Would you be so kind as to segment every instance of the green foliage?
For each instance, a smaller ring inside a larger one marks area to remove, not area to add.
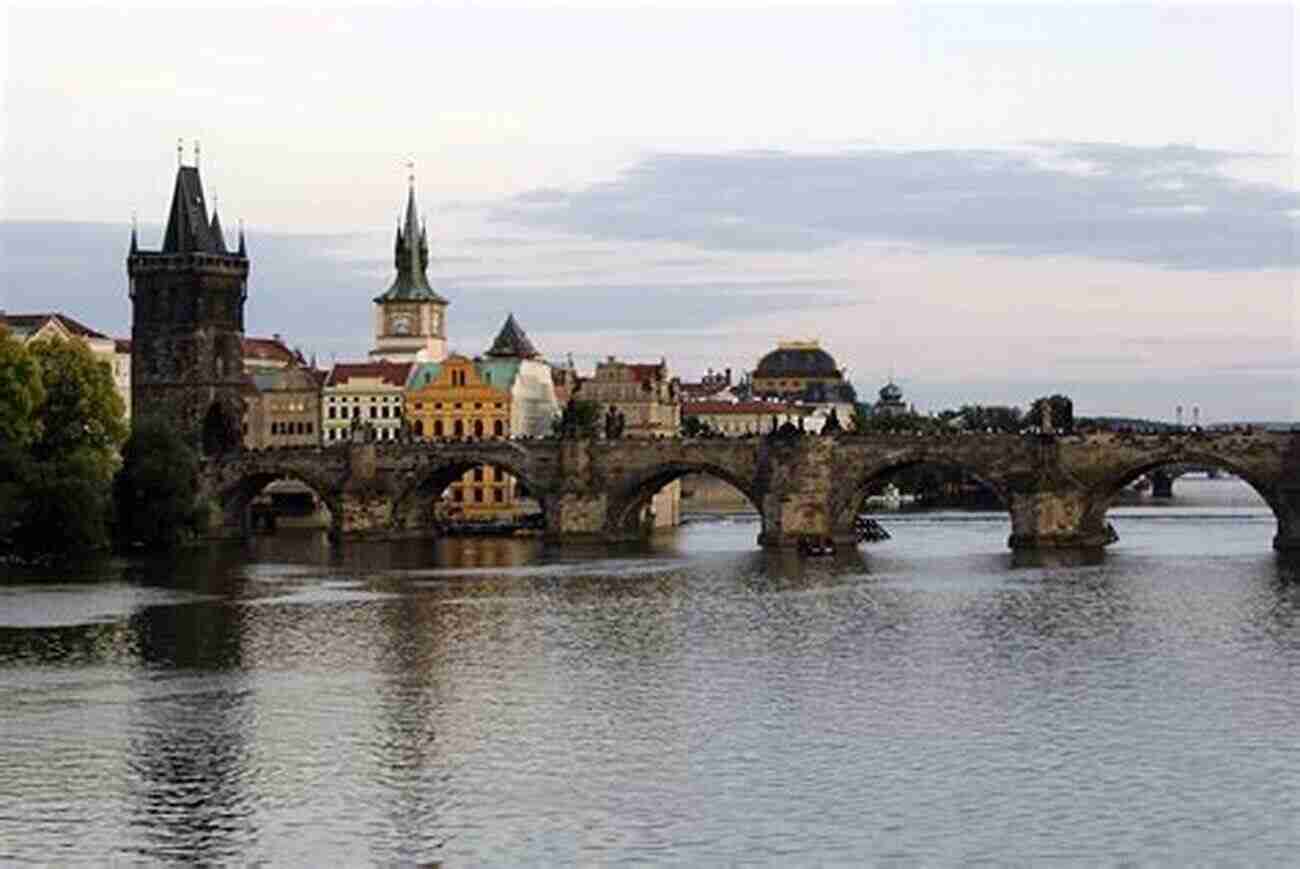
[[[122,443],[127,433],[122,399],[116,391],[108,364],[97,359],[83,341],[41,340],[30,345],[29,350],[40,368],[46,395],[40,409],[41,433],[34,446],[36,457],[43,458],[64,455],[86,448],[110,453]]]
[[[0,328],[0,443],[26,448],[41,434],[37,412],[45,399],[45,390],[42,380],[40,366],[25,346],[6,330]]]
[[[126,435],[122,402],[115,390],[108,365],[97,360],[83,341],[39,341],[25,347],[5,334],[0,341],[0,546],[24,555],[69,554],[106,545],[111,506],[109,495],[112,475],[117,464],[116,449]]]
[[[575,437],[583,439],[596,438],[601,428],[602,414],[600,404],[594,401],[573,399],[566,407],[566,413],[572,413]],[[552,434],[560,437],[565,436],[564,428],[565,424],[564,415],[554,417],[552,424]]]
[[[962,428],[968,431],[978,432],[1017,433],[1025,426],[1020,408],[1009,406],[964,405],[955,414]]]
[[[120,545],[140,545],[154,550],[175,547],[197,531],[207,519],[205,509],[196,508],[198,458],[176,430],[158,418],[146,418],[137,421],[123,449],[122,466],[113,482],[113,500],[116,518],[115,535]]]
[[[714,430],[707,422],[696,416],[692,416],[684,415],[682,419],[681,432],[684,437],[691,438],[712,437],[717,434]]]
[[[914,413],[906,413],[894,415],[873,414],[859,420],[856,414],[854,420],[855,430],[864,433],[929,433],[941,430],[942,424],[935,418]]]
[[[1051,428],[1057,432],[1066,433],[1073,432],[1074,424],[1073,403],[1069,397],[1059,394],[1042,397],[1034,401],[1029,412],[1026,417],[1026,423],[1033,427],[1042,427],[1044,421],[1043,406],[1050,407]]]

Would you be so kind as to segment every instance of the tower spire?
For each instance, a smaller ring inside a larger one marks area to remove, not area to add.
[[[133,210],[131,218],[130,253],[134,254],[138,252],[138,237],[137,214]]]
[[[247,258],[243,218],[239,219],[238,246],[238,255]]]

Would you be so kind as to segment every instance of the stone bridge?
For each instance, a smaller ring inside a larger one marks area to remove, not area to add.
[[[1273,545],[1280,550],[1300,550],[1300,434],[1258,431],[1145,434],[1032,435],[970,434],[921,437],[904,434],[790,438],[623,440],[520,440],[365,444],[239,452],[205,462],[200,475],[203,495],[220,506],[217,534],[245,534],[250,500],[272,479],[294,478],[310,486],[330,508],[335,536],[343,537],[432,536],[432,506],[447,486],[475,466],[493,465],[517,477],[542,505],[547,538],[559,541],[618,541],[641,536],[640,510],[660,487],[688,473],[702,473],[722,479],[744,493],[761,516],[760,544],[770,547],[791,547],[806,535],[829,536],[842,543],[853,539],[853,520],[869,487],[901,469],[928,464],[958,468],[991,487],[1011,514],[1011,548],[1093,548],[1106,544],[1106,510],[1119,491],[1140,477],[1169,464],[1221,468],[1247,481],[1271,507],[1279,523]]]

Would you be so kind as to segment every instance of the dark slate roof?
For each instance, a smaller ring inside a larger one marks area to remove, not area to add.
[[[180,166],[178,170],[170,212],[162,249],[162,253],[187,253],[194,252],[221,253],[214,243],[208,219],[198,166]]]
[[[409,191],[404,226],[398,228],[395,247],[395,264],[397,273],[393,283],[386,292],[376,298],[375,302],[388,302],[429,301],[448,304],[447,300],[432,289],[426,275],[428,256],[427,237],[418,224],[413,185]]]
[[[209,230],[214,248],[218,252],[224,254],[229,252],[226,245],[224,235],[215,205]]]
[[[833,358],[825,351],[815,347],[782,347],[763,356],[754,373],[755,378],[808,377],[839,377],[840,373]]]
[[[487,352],[488,356],[501,357],[536,358],[539,353],[511,313],[507,318],[491,347]]]

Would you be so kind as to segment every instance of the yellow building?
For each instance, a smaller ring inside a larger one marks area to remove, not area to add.
[[[417,438],[462,440],[501,439],[511,436],[511,395],[506,384],[492,384],[490,371],[482,371],[476,361],[454,353],[440,363],[417,363],[412,368],[405,397],[406,414],[412,435]],[[499,468],[479,466],[451,485],[443,497],[446,518],[481,519],[509,518],[521,512],[534,512],[537,506],[521,504],[517,496],[517,480]]]

